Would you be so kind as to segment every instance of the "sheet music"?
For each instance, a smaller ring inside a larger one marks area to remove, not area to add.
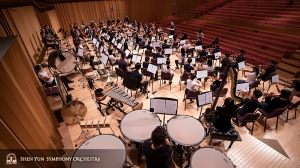
[[[236,87],[236,92],[243,92],[241,91],[245,92],[248,92],[249,90],[249,83],[239,83],[241,84],[237,84]]]
[[[100,44],[97,40],[96,44],[96,48],[99,48],[99,44]]]
[[[104,65],[107,65],[108,59],[110,57],[106,56],[108,55],[102,54],[101,61]]]
[[[167,37],[172,38],[173,38],[173,35],[171,35]]]
[[[100,48],[100,53],[103,53],[104,47],[102,45]]]
[[[172,48],[165,48],[164,50],[164,54],[172,54],[173,50]]]
[[[124,37],[122,40],[122,43],[124,43],[126,39]]]
[[[88,29],[85,29],[85,33],[87,33]]]
[[[147,70],[147,71],[153,73],[151,74],[155,74],[157,70],[157,66],[153,65],[154,64],[149,64]]]
[[[83,57],[84,50],[80,48],[78,48],[78,52],[77,55],[81,57]]]
[[[221,52],[216,52],[218,53],[214,53],[215,59],[219,59],[220,55],[221,57]]]
[[[271,77],[273,78],[271,79],[272,83],[276,83],[279,82],[279,75],[278,74]]]
[[[150,108],[154,108],[154,113],[165,113],[165,108],[166,108],[165,106],[166,100],[156,99],[151,99],[151,105],[152,107]]]
[[[157,60],[157,64],[161,64],[166,63],[167,58],[158,57]]]
[[[170,115],[176,115],[177,113],[177,106],[178,102],[174,100],[164,100],[166,101],[166,105],[165,114]]]
[[[100,35],[102,32],[102,28],[100,31]]]
[[[93,42],[94,46],[96,44],[97,40],[95,37],[92,42]]]
[[[198,79],[199,78],[204,78],[208,76],[208,70],[198,70],[196,75]]]
[[[205,98],[206,102],[205,100],[206,104],[214,102],[213,101],[212,97],[213,99],[212,92],[209,92],[205,93]]]
[[[181,39],[180,44],[185,44],[186,42],[186,40],[182,40]]]
[[[202,46],[200,45],[201,46],[196,46],[195,49],[198,50],[202,50]]]
[[[133,46],[133,42],[131,40],[129,45],[130,45],[131,48]]]
[[[128,57],[130,53],[130,50],[126,49],[125,51],[126,57]]]
[[[115,42],[115,38],[113,38],[111,42],[114,43]]]
[[[152,37],[151,39],[152,43],[155,39],[155,37]]]
[[[118,43],[117,48],[120,49],[122,48],[122,44],[120,43]]]
[[[239,71],[240,70],[245,68],[245,62],[243,61],[239,63],[238,64]]]
[[[157,42],[153,42],[152,45],[154,47],[160,47],[160,42],[159,41]]]
[[[110,38],[110,36],[108,34],[106,39],[109,40]]]
[[[196,64],[196,58],[191,58],[192,60],[191,64],[194,64],[192,65]],[[189,61],[188,60],[188,58],[185,58],[185,62]]]
[[[142,56],[134,54],[132,58],[132,62],[139,62],[140,64],[142,57]]]
[[[199,94],[197,97],[198,102],[198,106],[201,106],[207,104],[206,101],[206,99],[205,94]]]

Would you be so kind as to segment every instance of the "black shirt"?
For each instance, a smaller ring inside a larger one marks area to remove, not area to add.
[[[239,63],[245,61],[245,56],[244,55],[240,55],[236,57],[236,62]]]
[[[280,98],[276,98],[278,97],[273,98],[268,96],[268,97],[265,98],[265,102],[267,103],[268,107],[264,107],[263,109],[267,112],[270,113],[274,111],[276,109],[285,107],[289,102],[289,100],[283,100]]]
[[[197,40],[199,41],[196,41],[195,45],[198,46],[202,45],[202,41],[201,40]]]
[[[267,68],[266,67],[265,72],[261,78],[264,79],[267,77],[268,77],[268,75],[276,71],[277,67],[276,69],[276,66],[272,66]]]
[[[118,62],[118,67],[123,70],[124,73],[128,72],[127,71],[128,64],[124,59],[120,59]]]
[[[194,70],[194,66],[193,68],[190,64],[184,64],[184,70],[187,72],[192,72],[190,71]]]
[[[169,46],[167,43],[163,43],[165,44],[162,44],[162,49],[169,48],[170,48],[170,44]]]
[[[243,107],[238,109],[238,113],[243,116],[248,113],[254,113],[257,108],[261,108],[261,103],[257,100],[246,98],[245,97],[243,104],[244,102],[244,106]]]
[[[231,59],[226,57],[222,59],[221,64],[222,64],[221,68],[222,72],[224,69],[230,61],[230,60]]]
[[[154,48],[152,46],[148,45],[146,45],[146,49],[148,50],[152,50]]]
[[[149,64],[150,63],[144,62],[143,62],[143,68],[147,69]]]
[[[152,142],[144,142],[142,148],[144,155],[145,155],[147,168],[169,168],[172,160],[172,147],[169,145],[165,145],[163,144],[159,149],[155,150],[151,148]]]
[[[208,55],[208,52],[205,50],[201,50],[203,51],[199,52],[199,56],[204,56]]]
[[[141,85],[142,77],[142,75],[136,70],[132,71],[131,71],[130,75],[134,77],[136,80],[137,78],[137,87],[136,85],[137,88],[141,87],[142,83]]]

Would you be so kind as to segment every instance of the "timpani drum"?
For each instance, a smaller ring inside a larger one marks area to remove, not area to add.
[[[234,166],[228,157],[220,151],[217,150],[212,148],[200,148],[200,149],[193,153],[191,157],[190,164],[191,168],[230,168],[234,168]]]
[[[49,54],[48,61],[49,66],[56,69],[62,73],[68,73],[75,69],[76,65],[76,64],[73,63],[76,62],[76,59],[74,54],[68,51],[62,50],[54,50]]]
[[[191,116],[181,115],[180,115],[172,117],[168,122],[167,125],[167,131],[170,138],[174,141],[180,145],[189,146],[197,145],[203,141],[206,135],[206,133],[203,124],[198,120]]]
[[[71,163],[71,168],[90,168],[94,167],[105,168],[123,168],[124,165],[126,160],[126,155],[127,157],[125,145],[120,139],[113,135],[99,135],[94,137],[93,137],[84,142],[76,151],[73,156]],[[95,159],[91,161],[84,161],[80,162],[73,157],[79,157],[85,158],[86,157],[90,158],[92,157],[96,157],[101,158],[99,162]]]
[[[82,74],[84,75],[90,72],[93,72],[92,67],[90,65],[86,65],[82,67]]]
[[[97,73],[95,72],[89,72],[84,75],[89,79],[96,79],[97,77]]]
[[[143,141],[151,139],[151,135],[154,129],[158,126],[160,126],[161,122],[159,118],[156,114],[150,112],[150,111],[142,109],[143,110],[136,110],[129,113],[125,115],[120,124],[120,129],[123,135],[129,139],[135,142],[143,142]]]

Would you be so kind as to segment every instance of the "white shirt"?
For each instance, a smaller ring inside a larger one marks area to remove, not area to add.
[[[197,86],[202,86],[201,82],[200,84],[190,79],[187,79],[187,89],[191,91],[192,91],[196,90],[194,89],[196,85]]]
[[[47,83],[50,84],[53,82],[54,78],[52,77],[47,81],[43,78],[48,76],[48,74],[44,71],[43,70],[38,73],[38,77]]]
[[[189,44],[184,44],[183,47],[185,50],[189,49],[191,45]]]
[[[168,70],[167,65],[163,65],[162,71],[165,73],[170,73],[171,69],[170,67]]]
[[[181,63],[183,62],[181,61],[183,61],[185,57],[181,55],[181,52],[178,56],[178,62]]]
[[[109,55],[109,58],[112,64],[113,64],[117,61],[113,59],[116,58],[112,55]]]
[[[203,69],[210,71],[214,71],[215,67],[213,66],[211,66],[211,67],[207,65],[203,65]]]
[[[257,77],[256,72],[249,72],[247,76],[247,80],[246,80],[249,84],[249,85],[253,84],[256,80]]]

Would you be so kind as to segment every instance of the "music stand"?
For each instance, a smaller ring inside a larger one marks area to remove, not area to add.
[[[164,115],[163,120],[163,126],[165,126],[165,115],[177,115],[178,109],[178,99],[169,98],[163,97],[157,97],[155,98],[151,98],[150,101],[150,112],[156,113],[158,114],[162,114]]]
[[[151,73],[152,75],[156,74],[156,73],[158,69],[158,67],[157,66],[152,64],[148,64],[148,66],[147,71]],[[152,94],[154,95],[156,92],[153,91],[153,82],[154,82],[152,79]]]
[[[203,92],[196,96],[198,97],[196,97],[197,103],[197,107],[201,107],[201,110],[199,115],[199,119],[200,119],[202,115],[202,111],[203,107],[204,106],[208,104],[211,104],[212,105],[213,100],[213,96],[212,91],[207,91],[209,92]]]

